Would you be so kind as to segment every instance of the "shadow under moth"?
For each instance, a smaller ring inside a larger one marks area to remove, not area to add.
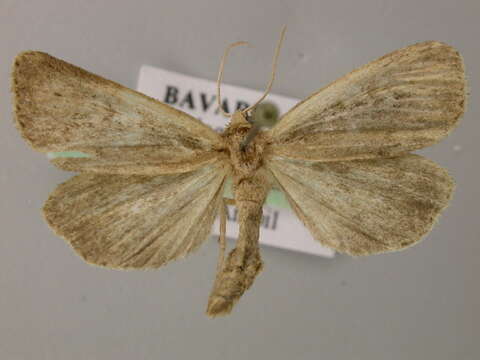
[[[115,269],[140,269],[157,268],[194,251],[209,238],[214,220],[220,215],[220,252],[217,273],[207,306],[207,315],[214,316],[228,314],[262,269],[259,245],[259,233],[263,204],[270,189],[276,187],[284,192],[293,210],[317,241],[337,251],[353,255],[365,255],[399,250],[414,244],[430,231],[437,217],[451,197],[453,182],[446,171],[428,159],[410,152],[434,144],[451,132],[465,109],[466,87],[463,61],[458,52],[448,45],[433,41],[419,43],[390,53],[350,73],[311,95],[282,116],[272,128],[266,129],[254,119],[255,107],[265,98],[273,82],[281,39],[276,48],[271,79],[264,96],[249,108],[227,115],[232,119],[220,135],[191,115],[44,53],[30,50],[19,54],[14,61],[12,82],[16,126],[26,141],[39,152],[82,152],[84,157],[57,157],[50,160],[59,168],[80,173],[57,187],[47,200],[43,209],[46,220],[56,234],[64,238],[86,262]],[[239,235],[233,250],[225,257],[226,200],[222,197],[227,179],[233,179],[234,203],[238,211]],[[228,46],[221,63],[217,87],[219,104],[224,61],[230,49],[242,42]]]

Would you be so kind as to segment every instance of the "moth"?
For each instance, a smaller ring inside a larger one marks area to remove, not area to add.
[[[42,52],[29,51],[19,54],[14,61],[12,81],[16,126],[25,140],[36,150],[42,152],[82,152],[83,157],[58,157],[50,160],[59,168],[80,173],[57,187],[46,201],[43,210],[47,222],[87,263],[117,269],[154,269],[194,252],[209,238],[214,220],[219,214],[221,221],[220,251],[217,275],[208,301],[207,314],[213,316],[228,314],[262,269],[259,245],[259,231],[265,198],[272,186],[283,190],[293,210],[318,242],[339,252],[356,256],[395,251],[414,245],[429,232],[439,214],[449,202],[454,184],[447,172],[432,161],[410,152],[435,144],[450,133],[464,112],[466,87],[463,59],[455,49],[441,42],[427,41],[392,52],[352,72],[309,96],[281,117],[277,124],[265,131],[252,114],[272,87],[281,39],[275,53],[271,80],[264,95],[254,106],[225,115],[232,118],[221,135],[190,115]],[[228,178],[233,180],[234,204],[238,208],[239,234],[233,250],[225,257],[225,207],[228,201],[223,198],[224,187]],[[217,101],[221,104],[220,87],[224,62],[229,49],[244,42],[231,44],[226,50],[220,66]]]

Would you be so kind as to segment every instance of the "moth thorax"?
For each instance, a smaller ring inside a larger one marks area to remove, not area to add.
[[[255,134],[252,139],[252,133],[253,125],[249,123],[241,112],[237,112],[232,116],[232,120],[225,133],[226,138],[234,171],[239,175],[243,177],[249,177],[254,175],[255,173],[262,165],[263,153],[265,145],[265,140],[263,134],[260,132]],[[248,143],[245,142],[248,138]]]

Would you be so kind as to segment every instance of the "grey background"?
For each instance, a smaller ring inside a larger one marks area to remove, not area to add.
[[[480,290],[478,278],[480,269],[479,190],[480,113],[478,104],[480,51],[479,46],[479,0],[261,1],[257,0],[227,1],[80,1],[48,0],[36,1],[0,0],[0,112],[0,167],[0,358],[5,359],[416,359],[478,359]],[[142,63],[209,79],[215,79],[220,56],[228,42],[250,40],[255,48],[238,49],[227,64],[226,82],[262,90],[268,78],[274,46],[283,23],[289,25],[273,92],[301,98],[345,73],[388,52],[419,41],[434,39],[452,44],[464,55],[472,94],[466,115],[457,130],[440,144],[421,152],[448,169],[458,182],[454,200],[430,235],[419,245],[399,253],[355,259],[341,255],[331,260],[264,247],[265,270],[229,317],[212,320],[203,315],[216,264],[217,246],[212,239],[195,255],[155,272],[117,272],[85,265],[62,240],[54,236],[43,220],[39,209],[56,184],[72,176],[51,166],[43,155],[30,150],[12,124],[9,85],[10,66],[16,53],[28,49],[42,50],[133,88]]]

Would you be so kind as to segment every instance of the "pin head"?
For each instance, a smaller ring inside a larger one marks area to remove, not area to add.
[[[250,123],[251,122],[257,125],[255,126],[270,128],[274,126],[277,122],[279,118],[279,111],[278,107],[274,104],[270,102],[263,102],[255,107],[252,112]]]

